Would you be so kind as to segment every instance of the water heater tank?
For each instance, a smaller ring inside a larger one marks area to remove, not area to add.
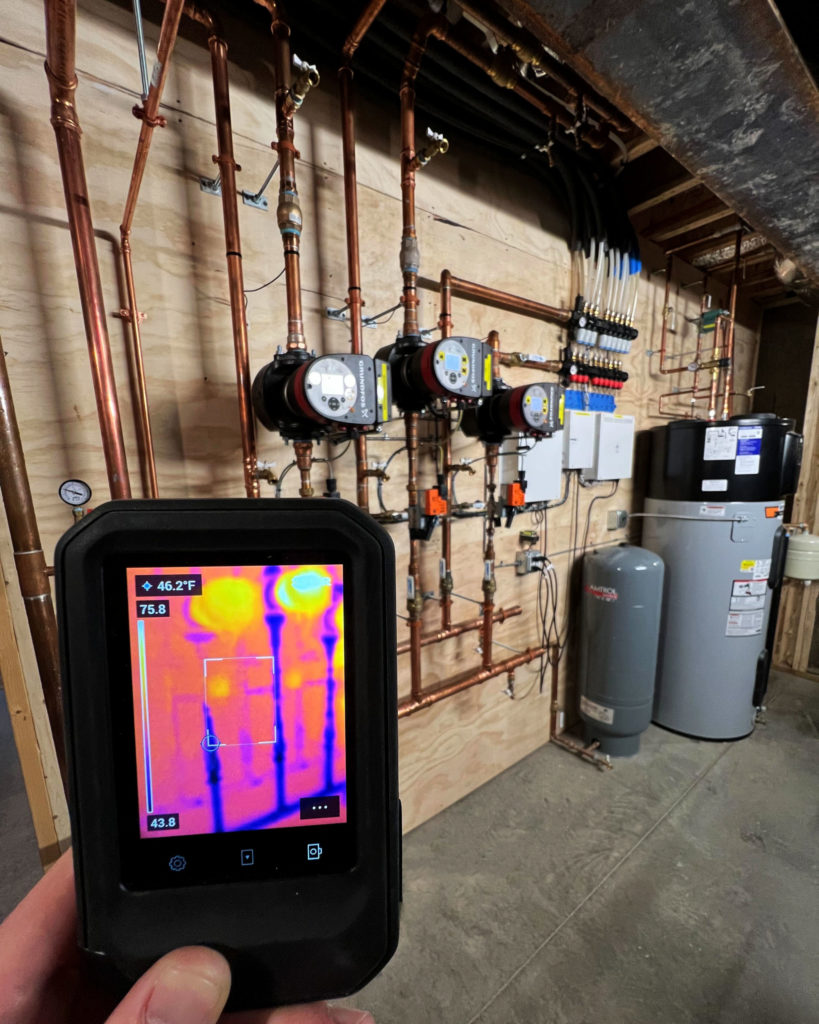
[[[644,546],[661,556],[666,566],[663,618],[653,721],[667,728],[697,738],[724,740],[743,738],[753,730],[757,706],[762,704],[768,678],[787,538],[782,527],[785,495],[795,491],[801,459],[802,438],[793,431],[793,422],[767,414],[752,414],[714,423],[687,418],[651,430],[651,461],[642,540]]]
[[[623,544],[614,548],[592,550],[583,557],[579,675],[580,711],[588,741],[598,740],[601,752],[617,756],[628,756],[638,752],[641,734],[650,724],[654,694],[664,571],[663,561],[656,554],[639,547]]]

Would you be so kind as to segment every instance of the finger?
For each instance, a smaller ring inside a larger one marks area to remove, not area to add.
[[[75,950],[76,918],[72,860],[70,851],[63,855],[0,926],[0,948],[3,952],[0,974],[0,1019],[15,1019],[8,1008],[13,1007],[20,1019],[26,1019],[23,1011],[45,992],[59,967],[63,966]]]
[[[307,1005],[287,1007],[274,1010],[244,1012],[225,1015],[223,1024],[375,1024],[371,1015],[364,1011],[339,1007],[331,1007],[324,1003],[318,1003]]]
[[[137,982],[109,1018],[107,1024],[217,1024],[230,990],[230,970],[226,960],[216,951],[203,947],[186,947],[169,953],[152,966]]]

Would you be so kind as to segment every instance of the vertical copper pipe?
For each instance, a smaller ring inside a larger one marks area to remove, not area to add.
[[[423,597],[421,589],[419,555],[419,541],[410,535],[409,547],[410,551],[408,574],[412,581],[412,595],[408,594],[407,606],[409,615],[411,670],[411,692],[414,698],[420,694],[422,685],[421,660],[421,617],[423,606]],[[418,505],[418,412],[406,412],[405,417],[405,427],[408,463],[407,482],[409,520],[411,524]]]
[[[694,371],[692,381],[691,418],[693,418],[696,410],[696,394],[699,388],[699,364],[701,360],[702,350],[702,331],[701,322],[698,326],[697,334],[695,358],[694,360],[697,368]],[[700,316],[702,317],[707,309],[708,297],[707,291],[708,283],[708,274],[706,271],[703,275],[702,292],[700,310]]]
[[[245,315],[243,270],[236,185],[237,165],[234,158],[228,76],[227,43],[213,33],[207,40],[211,55],[218,153],[214,160],[219,165],[228,279],[237,384],[245,491],[248,497],[259,497],[254,414],[252,403],[247,327]]]
[[[45,0],[47,60],[45,66],[51,98],[51,121],[55,134],[91,364],[92,376],[102,436],[102,442],[111,498],[129,498],[131,492],[98,263],[80,140],[81,131],[74,100],[77,81],[75,71],[75,0]]]
[[[153,498],[158,497],[158,485],[145,375],[141,329],[141,319],[135,289],[130,236],[138,198],[155,127],[165,125],[165,119],[158,114],[161,99],[184,5],[184,0],[167,0],[157,47],[156,70],[143,106],[135,106],[133,112],[142,122],[120,231],[121,241],[121,255],[129,309],[121,311],[128,324],[131,346],[131,364],[133,379],[135,427],[143,492],[146,497]]]
[[[722,419],[729,419],[732,412],[733,360],[735,332],[735,322],[741,255],[742,229],[741,227],[736,236],[733,273],[730,293],[729,306],[730,318],[727,330],[726,353],[727,365],[725,370],[724,385],[724,395],[722,411]]]
[[[67,780],[56,620],[44,555],[39,534],[3,347],[0,340],[0,484],[10,532],[16,568],[32,639],[57,758],[64,786]]]
[[[304,335],[300,272],[300,239],[302,227],[302,216],[296,183],[295,168],[296,155],[293,118],[295,107],[291,93],[291,68],[290,29],[276,13],[271,27],[274,43],[275,100],[280,183],[277,219],[282,238],[285,268],[286,300],[288,317],[287,350],[307,350]]]
[[[420,257],[415,220],[415,172],[414,168],[415,148],[415,93],[414,84],[427,43],[428,31],[424,22],[415,33],[404,67],[400,91],[401,123],[401,153],[402,235],[400,261],[403,279],[402,302],[404,306],[404,335],[418,335],[417,307],[418,303],[417,285]]]
[[[442,424],[442,463],[441,470],[445,477],[447,485],[447,512],[441,525],[442,543],[442,557],[444,564],[444,573],[441,582],[441,595],[440,600],[442,629],[447,630],[451,625],[452,593],[453,586],[452,573],[452,492],[453,484],[452,461],[452,427],[448,417]],[[448,270],[443,270],[441,276],[441,285],[440,292],[441,302],[440,315],[438,324],[442,338],[450,338],[452,333],[452,313],[450,275]]]
[[[380,11],[385,4],[387,0],[370,0],[346,40],[342,51],[345,63],[349,63],[363,38]]]
[[[347,302],[350,315],[352,352],[358,354],[363,353],[362,295],[361,290],[359,233],[355,139],[355,118],[352,91],[353,72],[346,63],[339,70],[342,140],[348,275],[348,289]],[[357,504],[364,510],[369,510],[369,497],[367,469],[367,439],[362,435],[355,439],[354,446],[355,451]]]
[[[659,362],[659,370],[661,374],[667,373],[665,366],[666,351],[670,296],[671,280],[673,265],[673,255],[668,255],[667,257],[662,317]]]
[[[482,660],[484,669],[492,665],[492,654],[494,599],[496,585],[494,569],[495,561],[494,539],[496,502],[495,495],[499,448],[498,444],[486,444],[486,471],[487,475],[486,494],[486,542],[484,552],[483,605]]]

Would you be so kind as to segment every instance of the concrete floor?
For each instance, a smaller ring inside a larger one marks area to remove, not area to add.
[[[397,954],[381,976],[350,1002],[373,1011],[378,1024],[587,1024],[605,1019],[613,1024],[815,1024],[819,1019],[819,761],[819,683],[776,674],[769,690],[767,722],[749,739],[733,744],[700,743],[652,727],[644,736],[641,753],[605,774],[551,745],[539,751],[406,837],[402,939]],[[0,872],[0,915],[36,873],[36,856],[22,826],[30,824],[6,791],[8,765],[2,766],[0,863],[15,870]]]

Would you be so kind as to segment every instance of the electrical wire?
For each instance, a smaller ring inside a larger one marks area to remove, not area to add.
[[[284,266],[281,271],[272,279],[260,286],[253,288],[244,289],[243,292],[245,309],[247,309],[248,299],[248,295],[252,293],[258,292],[268,287],[277,281],[286,272]]]
[[[288,472],[298,463],[294,460],[285,467],[279,476],[275,488],[275,494],[276,498],[281,497],[282,487],[284,479]]]

